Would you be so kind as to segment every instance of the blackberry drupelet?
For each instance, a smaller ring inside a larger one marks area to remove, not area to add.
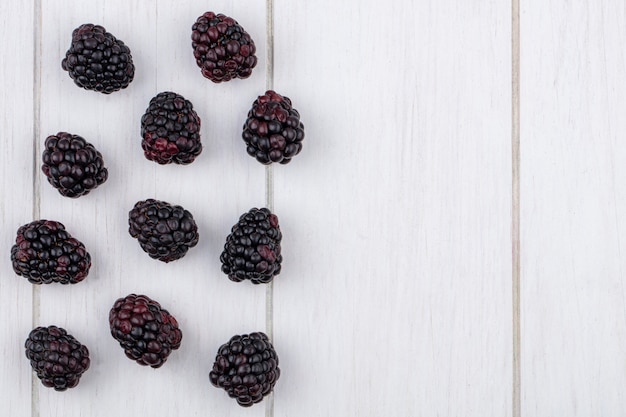
[[[132,237],[137,238],[141,247],[150,257],[167,263],[182,258],[190,248],[194,247],[198,242],[199,236],[197,226],[191,213],[180,206],[153,199],[136,202],[134,207],[129,213],[129,232]]]
[[[232,227],[231,232],[228,236],[220,257],[222,265],[221,269],[232,281],[239,282],[246,279],[255,284],[267,283],[280,273],[282,258],[280,245],[282,237],[278,222],[278,217],[266,208],[253,208],[249,211],[241,215],[238,222]]]
[[[65,330],[55,326],[39,327],[32,330],[25,342],[25,350],[26,356],[30,361],[31,366],[44,386],[53,388],[57,391],[63,391],[77,386],[82,375],[90,366],[89,350]]]
[[[179,94],[172,92],[161,92],[151,100],[147,109],[141,120],[142,148],[147,159],[162,164],[175,163],[185,165],[191,163],[202,151],[202,145],[200,139],[201,120],[193,109],[192,103]]]
[[[176,350],[180,347],[182,339],[182,333],[175,318],[157,302],[144,295],[131,294],[123,298],[118,298],[110,311],[109,320],[111,334],[124,350],[127,357],[141,365],[159,368],[165,363],[172,350]]]
[[[135,69],[129,48],[120,40],[105,30],[102,26],[90,24],[83,24],[73,31],[71,44],[66,56],[62,61],[62,68],[67,71],[77,86],[89,90],[93,90],[107,94],[126,88],[134,78]]]
[[[269,90],[264,94],[256,99],[248,113],[247,119],[243,127],[242,137],[247,146],[247,153],[263,164],[267,165],[275,162],[283,164],[289,163],[294,156],[301,152],[304,135],[304,126],[300,120],[299,112],[293,108],[290,99],[273,91]]]
[[[58,190],[60,194],[67,197],[75,198],[85,195],[106,181],[108,177],[108,171],[104,166],[104,162],[101,153],[90,143],[80,136],[62,132],[49,136],[45,141],[42,159],[42,170],[50,184]]]
[[[17,274],[26,278],[33,284],[48,284],[54,282],[65,284],[74,284],[86,279],[91,265],[91,257],[81,242],[69,234],[65,229],[64,225],[58,222],[49,220],[37,220],[19,227],[17,231],[16,243],[11,247],[11,258],[13,269]]]
[[[233,336],[230,340],[219,348],[212,370],[209,375],[211,383],[215,386],[224,389],[231,398],[235,398],[240,406],[247,407],[259,402],[272,391],[280,375],[279,360],[275,350],[265,333],[258,332],[249,334]]]
[[[224,15],[206,11],[193,25],[191,39],[197,65],[201,68],[202,75],[216,83],[227,81],[236,78],[244,79],[249,77],[257,62],[255,45],[249,34],[232,18]]]

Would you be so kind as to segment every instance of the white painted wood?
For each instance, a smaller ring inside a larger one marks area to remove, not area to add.
[[[4,64],[0,66],[0,78],[4,86],[0,93],[0,124],[3,132],[0,144],[0,221],[3,237],[0,241],[0,267],[2,274],[0,281],[0,314],[2,322],[0,328],[0,368],[3,376],[0,380],[0,400],[4,414],[14,416],[26,416],[31,414],[31,368],[24,354],[24,342],[31,329],[32,320],[31,283],[13,273],[10,257],[11,246],[15,243],[15,233],[20,226],[31,221],[33,202],[33,164],[32,150],[34,123],[33,95],[34,35],[32,25],[34,14],[32,2],[0,2],[0,38],[14,40],[0,42],[0,56],[5,57]],[[13,17],[22,16],[21,20]]]
[[[531,0],[522,5],[522,169],[522,377],[523,411],[525,416],[622,416],[626,407],[624,388],[626,384],[626,325],[624,279],[625,259],[621,252],[626,233],[626,152],[624,141],[626,100],[625,9],[622,1],[560,1],[546,2]]]
[[[226,234],[241,212],[265,203],[265,169],[246,154],[239,133],[249,105],[265,88],[266,1],[219,1],[208,4],[193,0],[175,2],[44,0],[41,26],[33,28],[33,3],[0,2],[1,53],[6,58],[0,70],[5,85],[0,101],[4,140],[0,142],[0,219],[6,238],[0,246],[5,279],[0,282],[2,369],[0,400],[10,416],[209,415],[264,415],[262,404],[246,411],[209,384],[208,373],[217,347],[233,334],[265,329],[265,287],[230,283],[219,270],[219,255]],[[274,283],[274,334],[283,372],[275,393],[275,415],[510,416],[512,399],[511,258],[511,185],[510,2],[463,2],[458,0],[313,2],[275,1],[275,88],[291,98],[303,117],[307,133],[304,150],[290,165],[274,167],[275,205],[284,233],[284,270]],[[624,5],[616,0],[569,2],[522,1],[522,365],[523,416],[620,416],[624,408],[625,322],[621,246],[626,189],[623,184],[625,151],[620,147],[624,105]],[[33,322],[32,287],[13,273],[7,256],[17,227],[35,214],[62,221],[92,252],[94,266],[88,280],[73,287],[42,286],[34,322],[62,325],[91,348],[93,364],[77,388],[60,395],[37,384],[31,411],[31,373],[21,345]],[[184,333],[183,345],[160,370],[145,369],[127,360],[108,332],[107,316],[113,300],[130,292],[143,292],[157,299],[179,319]],[[44,136],[64,130],[83,135],[101,150],[110,170],[110,180],[90,195],[74,201],[61,197],[39,174],[40,191],[33,200],[33,137],[36,126]],[[101,24],[130,45],[137,67],[136,79],[127,90],[106,96],[78,89],[60,67],[73,28],[87,21]],[[175,90],[192,100],[203,121],[204,153],[191,166],[159,166],[142,158],[138,122],[151,97],[163,90]],[[192,21],[209,8],[235,16],[257,40],[260,62],[251,79],[216,85],[202,78],[193,60],[189,38]],[[200,244],[182,260],[168,265],[149,259],[127,232],[127,212],[137,200],[153,197],[181,204],[193,212],[200,227]],[[33,102],[34,35],[42,33],[40,103]],[[33,120],[35,105],[41,106],[41,125]]]
[[[284,231],[284,270],[274,283],[274,337],[284,371],[275,391],[275,416],[510,416],[512,384],[511,287],[511,169],[510,4],[503,2],[427,1],[294,2],[275,0],[275,89],[290,97],[303,118],[307,135],[302,153],[288,165],[275,167],[275,207]]]

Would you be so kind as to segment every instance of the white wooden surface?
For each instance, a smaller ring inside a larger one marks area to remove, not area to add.
[[[623,141],[626,79],[624,9],[621,0],[548,1],[521,0],[521,376],[521,405],[514,402],[512,271],[512,95],[511,2],[505,1],[419,0],[304,1],[265,0],[198,2],[34,0],[0,2],[1,66],[0,116],[4,134],[0,146],[0,222],[2,228],[0,297],[2,370],[0,397],[4,415],[20,417],[129,416],[516,416],[619,416],[626,407],[626,326],[621,248],[625,227],[626,194]],[[88,280],[76,285],[35,287],[13,273],[8,255],[18,227],[38,217],[59,220],[86,245],[94,260]],[[217,348],[233,334],[271,329],[283,370],[272,400],[245,410],[209,383],[208,374]],[[220,271],[219,257],[226,235],[240,213],[272,201],[283,231],[284,268],[267,294],[266,287],[232,283]],[[131,292],[145,293],[161,302],[180,321],[184,343],[161,369],[142,368],[127,359],[108,331],[107,315],[114,300]],[[108,96],[78,89],[60,66],[74,27],[89,22],[101,24],[129,45],[138,71],[131,87]],[[144,159],[140,148],[139,121],[151,97],[168,89],[190,98],[202,119],[203,154],[190,166],[160,166]],[[269,85],[289,97],[300,112],[307,132],[303,152],[288,165],[274,167],[266,182],[266,169],[247,155],[239,134],[249,105]],[[258,46],[259,63],[251,78],[215,85],[202,77],[192,57],[189,28],[198,15],[210,9],[233,16],[249,31]],[[148,258],[127,232],[127,213],[136,201],[152,197],[179,204],[192,211],[200,229],[200,243],[181,260],[167,265]],[[45,136],[64,130],[84,136],[102,151],[111,176],[103,186],[77,201],[61,197],[40,174],[40,148]],[[76,388],[61,394],[41,386],[23,355],[23,341],[34,325],[62,325],[90,348],[93,364]],[[268,4],[274,8],[273,27],[266,18]]]
[[[10,83],[10,87],[4,87],[0,93],[0,122],[4,132],[0,145],[0,184],[2,197],[0,201],[0,219],[3,237],[0,241],[0,262],[2,274],[0,281],[0,311],[2,323],[0,327],[1,355],[1,367],[4,377],[0,379],[0,401],[10,415],[31,416],[31,374],[27,368],[22,345],[31,325],[33,308],[32,297],[32,288],[15,278],[10,261],[10,250],[14,240],[12,229],[16,226],[31,221],[33,213],[33,143],[34,127],[33,72],[34,56],[33,49],[35,34],[33,30],[33,4],[26,2],[0,2],[0,38],[5,39],[20,39],[20,42],[0,42],[0,54],[11,59],[14,63],[10,65],[0,64],[0,78],[5,86]],[[21,20],[12,17],[21,15]],[[26,69],[22,74],[21,68]]]
[[[551,1],[530,0],[522,2],[522,179],[521,183],[522,219],[522,387],[524,416],[623,416],[626,409],[626,313],[624,281],[625,259],[622,253],[626,229],[626,151],[624,137],[626,130],[626,60],[624,55],[626,14],[625,4],[620,1]]]
[[[411,2],[394,0],[383,7],[375,1],[339,2],[328,0],[313,3],[276,1],[275,87],[290,95],[303,114],[309,140],[300,158],[291,166],[275,168],[275,206],[285,227],[285,249],[293,251],[282,280],[275,282],[275,341],[283,348],[284,384],[276,387],[275,406],[276,415],[433,416],[506,416],[511,414],[510,153],[510,8],[505,4],[487,3],[477,6],[464,1]],[[315,369],[304,384],[299,380]]]

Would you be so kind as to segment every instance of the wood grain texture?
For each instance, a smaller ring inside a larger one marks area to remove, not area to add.
[[[32,148],[34,129],[33,87],[34,47],[34,33],[32,29],[34,20],[33,4],[29,2],[0,2],[0,39],[19,39],[19,42],[0,42],[0,55],[5,57],[5,64],[0,65],[0,79],[5,87],[0,91],[0,123],[3,133],[0,142],[0,222],[3,237],[0,242],[0,266],[2,274],[0,281],[0,313],[2,324],[0,328],[0,369],[3,376],[0,380],[0,400],[5,414],[13,416],[27,416],[31,414],[31,376],[30,365],[24,354],[24,342],[31,329],[32,319],[32,287],[27,280],[16,275],[13,270],[9,256],[18,227],[32,220],[33,206],[33,161]]]
[[[522,387],[524,416],[622,416],[626,407],[626,320],[624,278],[625,259],[621,252],[626,230],[626,185],[625,181],[626,152],[623,136],[626,126],[623,115],[626,108],[625,9],[622,1],[546,1],[528,0],[522,5],[522,185]]]
[[[307,134],[302,153],[288,165],[275,167],[275,208],[284,232],[284,269],[274,284],[274,337],[284,371],[275,391],[275,416],[383,416],[511,416],[512,387],[511,298],[511,128],[510,5],[505,2],[376,2],[294,2],[275,0],[275,90],[290,97],[302,116]]]

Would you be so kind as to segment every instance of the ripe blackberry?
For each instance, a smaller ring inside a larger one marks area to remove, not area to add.
[[[244,79],[249,77],[257,62],[255,45],[249,34],[232,18],[224,15],[211,12],[206,12],[196,20],[192,27],[192,45],[197,65],[201,68],[202,75],[216,83],[238,78]]]
[[[157,302],[144,295],[131,294],[115,301],[109,315],[109,321],[111,334],[124,350],[127,357],[141,365],[159,368],[165,363],[172,350],[176,350],[180,347],[182,339],[182,333],[175,318]]]
[[[278,222],[278,217],[266,208],[254,208],[240,216],[239,220],[232,228],[227,238],[220,258],[222,265],[221,269],[232,281],[239,282],[245,279],[251,280],[253,284],[267,283],[280,273],[282,258],[280,245],[282,237]]]
[[[198,242],[199,236],[197,226],[191,213],[180,206],[153,199],[136,202],[134,207],[129,213],[129,232],[132,237],[137,238],[141,247],[150,257],[167,263],[182,258],[187,253],[188,249],[194,247]]]
[[[32,330],[25,342],[25,353],[30,362],[31,366],[44,386],[53,388],[57,391],[62,391],[77,386],[82,375],[90,367],[90,361],[88,348],[82,344],[65,330],[55,326],[39,327]]]
[[[247,153],[255,158],[260,162],[267,165],[276,162],[283,164],[289,163],[293,157],[301,151],[304,137],[304,126],[300,120],[299,112],[293,108],[289,98],[268,90],[265,94],[257,98],[248,113],[247,119],[243,127],[242,137],[247,146]]]
[[[202,151],[202,145],[200,139],[200,132],[201,120],[193,109],[192,103],[179,94],[172,92],[161,92],[151,100],[147,109],[141,120],[142,148],[147,159],[162,164],[175,163],[185,165],[191,163]]]
[[[209,375],[211,383],[215,386],[224,389],[231,398],[235,398],[240,406],[247,407],[259,402],[272,391],[280,375],[279,360],[275,350],[267,336],[261,332],[234,336],[219,348],[212,370]]]
[[[83,24],[73,31],[71,44],[66,56],[62,61],[62,68],[67,71],[77,86],[89,90],[93,90],[108,94],[126,88],[133,79],[135,69],[129,48],[122,41],[117,39],[102,26],[90,24]]]
[[[65,229],[64,225],[58,222],[49,220],[37,220],[19,227],[17,231],[16,243],[11,247],[11,258],[13,269],[17,274],[26,278],[33,284],[48,284],[54,282],[65,284],[74,284],[86,279],[91,265],[91,257],[81,242],[69,234]]]
[[[108,177],[108,171],[104,166],[104,162],[101,153],[90,143],[80,136],[62,132],[49,136],[45,141],[42,159],[42,170],[51,185],[58,190],[61,195],[68,197],[75,198],[85,195],[106,181]]]

